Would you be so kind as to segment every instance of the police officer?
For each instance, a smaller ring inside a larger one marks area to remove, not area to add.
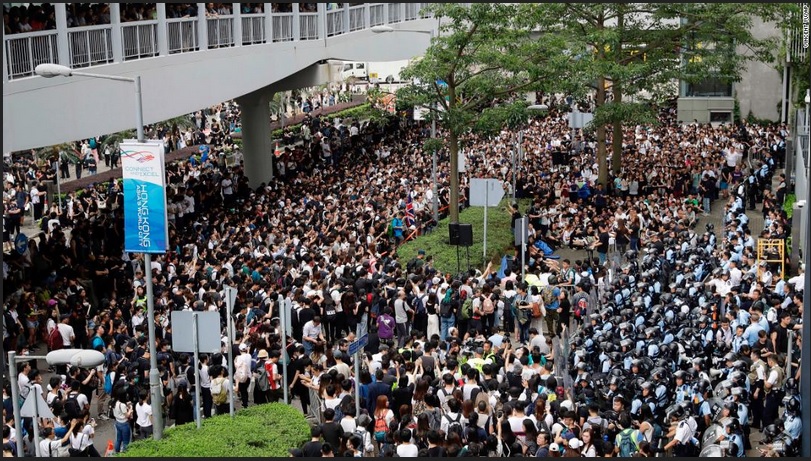
[[[675,383],[675,403],[689,402],[691,397],[691,393],[690,386],[684,381],[687,376],[687,372],[680,370],[674,373]]]
[[[784,372],[780,364],[780,360],[777,354],[770,354],[767,359],[769,370],[767,377],[764,382],[764,390],[765,398],[762,419],[764,426],[772,423],[778,418],[779,405],[782,399],[782,388],[784,381]]]
[[[726,435],[721,438],[726,440],[729,442],[729,446],[726,451],[728,456],[737,457],[744,457],[745,455],[744,444],[741,432],[740,424],[737,418],[733,418],[725,427]]]

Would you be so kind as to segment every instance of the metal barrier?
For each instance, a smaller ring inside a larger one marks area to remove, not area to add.
[[[402,21],[401,10],[402,3],[388,3],[388,22],[391,24],[398,23]]]
[[[242,16],[242,44],[246,45],[266,43],[265,18],[264,14],[247,14]]]
[[[185,18],[181,19],[167,19],[168,50],[169,54],[182,53],[196,51],[199,49],[197,28],[198,30],[198,22],[196,18]]]
[[[207,18],[208,34],[208,47],[210,48],[229,47],[234,45],[233,28],[233,16],[227,15],[223,15],[213,18]]]
[[[273,42],[293,41],[293,13],[276,13],[273,17],[272,26]]]
[[[127,60],[134,59],[157,56],[159,53],[157,39],[157,21],[140,21],[136,23],[127,23],[122,25],[122,33],[123,59]]]
[[[58,39],[56,31],[41,31],[35,32],[11,35],[5,37],[6,43],[5,50],[9,76],[10,79],[32,76],[37,65],[44,63],[58,62]]]
[[[418,17],[418,11],[420,4],[414,3],[405,3],[405,21],[416,20]]]
[[[100,26],[92,26],[72,28],[68,32],[68,38],[70,53],[70,67],[75,68],[88,67],[93,65],[104,64],[113,62],[112,31],[112,26],[108,25],[102,25]]]
[[[344,12],[341,8],[341,10],[329,11],[326,12],[327,26],[327,36],[329,37],[338,35],[342,34],[346,32],[346,26],[344,23]]]
[[[300,40],[319,40],[318,13],[299,13],[300,27]]]
[[[351,32],[364,29],[366,26],[366,16],[365,11],[366,9],[364,5],[360,6],[350,7],[350,11],[349,30]]]
[[[385,11],[386,5],[384,4],[374,4],[369,6],[370,10],[370,27],[384,25],[386,21],[386,15]]]

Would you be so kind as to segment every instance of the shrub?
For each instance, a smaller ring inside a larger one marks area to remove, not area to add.
[[[505,209],[511,198],[504,198],[498,207],[492,207],[488,211],[487,258],[483,263],[483,251],[484,207],[471,207],[460,212],[459,219],[460,223],[471,223],[473,230],[473,245],[469,248],[470,260],[470,267],[484,270],[487,262],[493,262],[492,270],[496,271],[499,267],[502,256],[508,254],[512,255],[514,250],[514,238],[511,228],[511,213]],[[444,218],[433,232],[418,237],[402,245],[397,251],[402,264],[406,263],[417,255],[418,250],[423,249],[427,255],[432,255],[434,259],[434,268],[443,273],[449,272],[457,274],[457,256],[456,247],[448,244],[449,238],[448,230],[449,218]],[[460,246],[458,267],[463,271],[468,270],[467,259],[468,249]],[[530,202],[522,198],[519,202],[519,208],[523,215]]]
[[[228,414],[216,416],[203,420],[201,428],[197,430],[195,422],[167,429],[160,441],[150,439],[133,442],[120,457],[217,457],[221,458],[242,457],[289,457],[288,448],[298,447],[310,439],[310,427],[299,409],[279,403],[252,406],[237,412],[233,421]]]

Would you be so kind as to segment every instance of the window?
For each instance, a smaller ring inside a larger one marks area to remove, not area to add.
[[[715,123],[732,123],[732,112],[710,112],[710,122]]]
[[[719,78],[709,78],[699,82],[687,82],[685,93],[683,96],[690,97],[732,97],[732,83],[724,81]]]

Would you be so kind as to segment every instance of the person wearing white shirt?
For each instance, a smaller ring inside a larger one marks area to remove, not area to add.
[[[54,429],[50,427],[46,427],[42,428],[43,440],[40,441],[40,455],[43,457],[60,457],[60,448],[68,442],[75,426],[78,420],[73,420],[69,428],[65,433],[61,440],[56,439],[54,433]]]
[[[151,405],[149,402],[149,393],[145,390],[141,390],[139,394],[139,403],[135,406],[136,422],[140,429],[140,439],[146,439],[151,438],[153,430],[153,410]]]

